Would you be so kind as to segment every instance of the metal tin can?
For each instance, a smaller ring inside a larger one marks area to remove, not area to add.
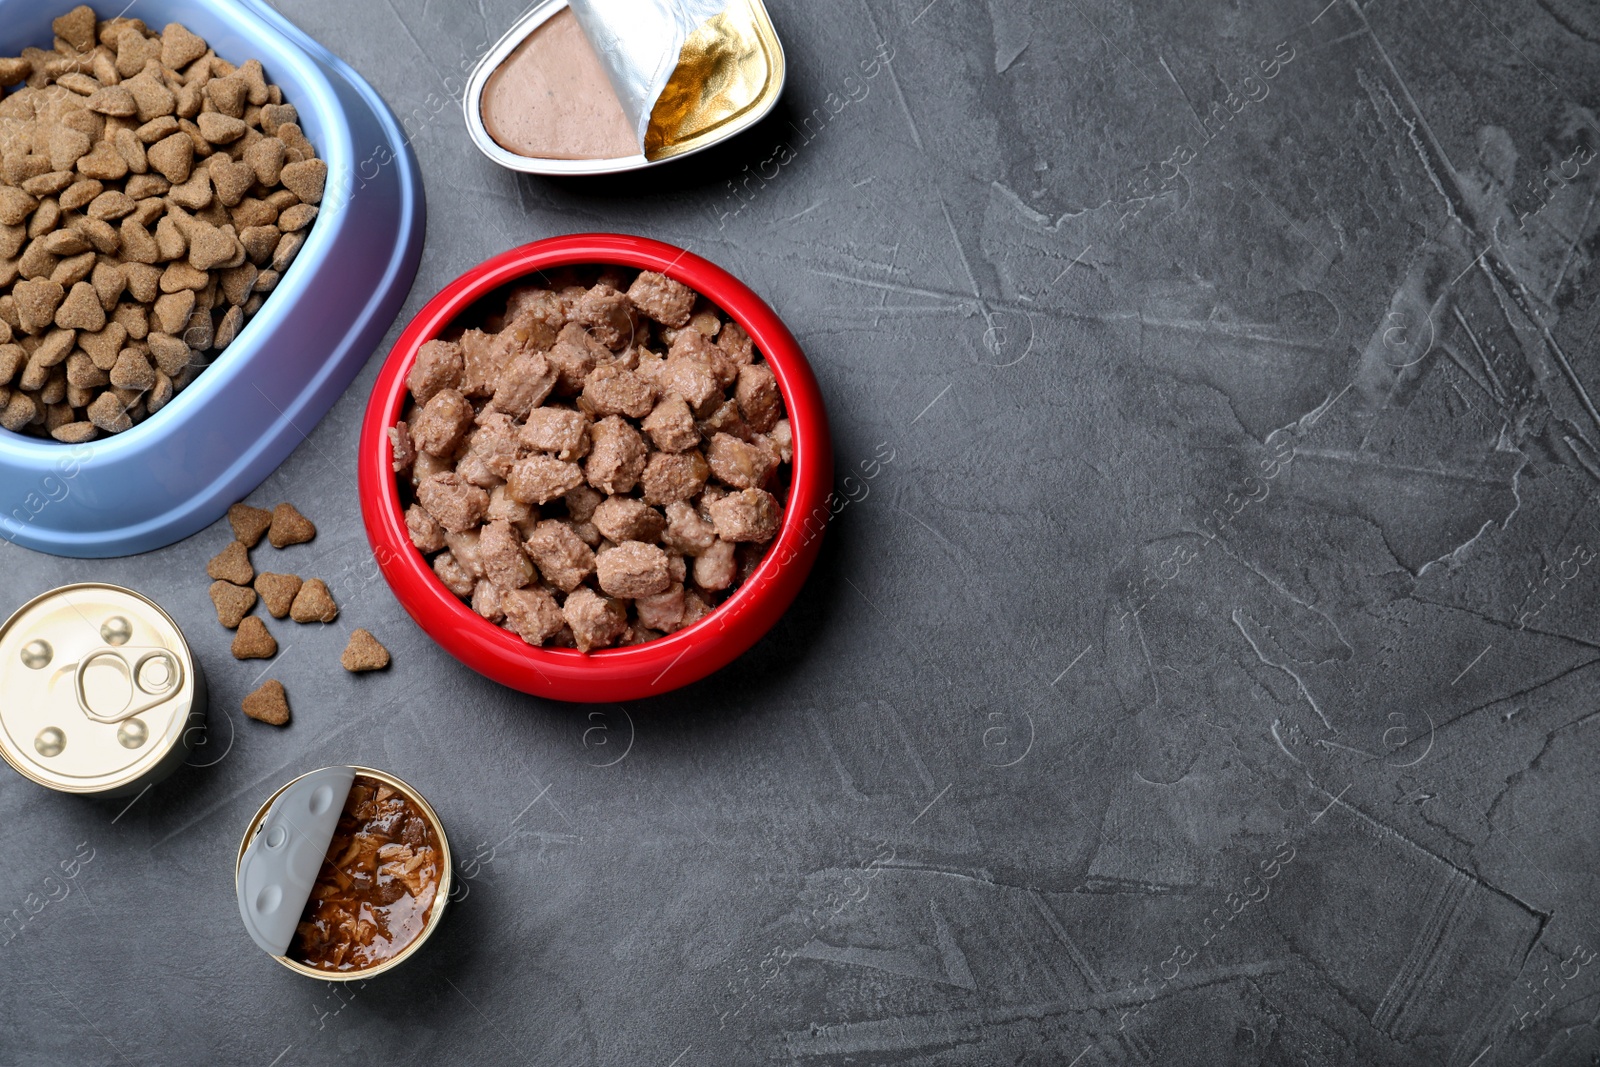
[[[607,0],[537,0],[481,59],[470,75],[462,101],[469,135],[484,156],[511,170],[548,175],[592,175],[620,173],[650,166],[706,149],[755,124],[772,110],[782,92],[787,70],[782,46],[762,0],[638,0],[626,5]],[[493,75],[544,25],[569,8],[578,19],[616,94],[623,120],[638,140],[632,152],[604,158],[524,155],[500,143],[486,122],[483,108]]]
[[[0,628],[0,756],[25,777],[57,791],[113,797],[136,793],[171,774],[192,750],[207,707],[204,677],[177,623],[153,601],[131,590],[103,583],[81,583],[53,589],[24,604]]]
[[[392,774],[363,766],[351,766],[357,776],[369,777],[395,789],[420,811],[431,824],[441,848],[440,879],[426,924],[413,940],[394,956],[373,966],[349,971],[329,971],[315,968],[282,955],[272,957],[295,973],[321,981],[347,982],[367,979],[392,969],[411,957],[432,935],[440,923],[450,897],[453,874],[453,859],[443,823],[422,795],[407,783]],[[258,832],[275,801],[290,788],[314,771],[285,783],[266,800],[249,823],[240,843],[235,862],[236,894],[239,890],[239,873],[247,849]]]

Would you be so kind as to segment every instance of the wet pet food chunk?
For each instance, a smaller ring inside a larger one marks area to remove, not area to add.
[[[248,717],[273,726],[284,726],[290,721],[290,710],[285,689],[279,681],[269,679],[257,689],[243,698],[242,710]]]
[[[341,666],[349,672],[363,672],[383,669],[390,664],[390,656],[387,649],[367,630],[359,628],[352,632],[346,648],[341,656]]]
[[[590,651],[654,641],[703,619],[752,574],[782,523],[794,442],[777,377],[744,330],[684,284],[657,272],[563,267],[559,278],[519,284],[469,315],[478,325],[422,344],[407,379],[411,398],[390,430],[396,478],[409,539],[442,584],[478,615],[534,644]]]

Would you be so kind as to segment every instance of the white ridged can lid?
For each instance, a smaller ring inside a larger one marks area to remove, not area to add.
[[[171,770],[173,749],[184,742],[186,731],[200,728],[189,713],[204,710],[203,682],[178,624],[157,605],[134,591],[97,582],[55,588],[20,607],[0,629],[0,755],[25,777],[58,791],[83,794],[124,793]]]

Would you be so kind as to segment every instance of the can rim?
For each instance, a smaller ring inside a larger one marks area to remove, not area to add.
[[[160,766],[182,742],[190,727],[174,732],[163,748],[151,750],[151,754],[159,752],[159,756],[138,774],[125,778],[120,777],[95,785],[78,785],[66,780],[54,780],[35,771],[32,763],[22,756],[14,756],[4,738],[9,735],[0,729],[0,759],[27,779],[52,790],[73,795],[97,796],[111,793],[137,783],[143,775]],[[184,668],[188,675],[198,679],[193,651],[181,627],[170,613],[144,594],[130,588],[106,582],[78,582],[51,588],[34,596],[16,609],[0,625],[0,642],[4,641],[17,619],[41,602],[71,592],[85,590],[106,590],[127,595],[146,605],[170,625],[177,638]],[[190,696],[190,709],[184,713],[186,721],[202,691],[197,681]]]
[[[442,852],[442,872],[427,922],[415,938],[395,955],[372,967],[336,972],[314,968],[281,955],[272,958],[297,974],[324,981],[344,982],[368,979],[391,969],[406,960],[426,942],[440,922],[449,900],[453,873],[453,859],[443,824],[435,810],[415,788],[396,776],[373,768],[350,764],[357,775],[373,778],[396,789],[417,807],[433,826]],[[286,790],[316,770],[312,770],[294,778],[275,791],[261,806],[249,823],[241,840],[235,862],[235,891],[237,896],[239,871],[246,850],[272,805]]]

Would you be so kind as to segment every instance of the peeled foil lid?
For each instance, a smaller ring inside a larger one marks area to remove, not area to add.
[[[728,0],[569,0],[569,6],[606,70],[627,119],[643,149],[654,106],[676,70],[685,41],[700,25],[729,8]]]

